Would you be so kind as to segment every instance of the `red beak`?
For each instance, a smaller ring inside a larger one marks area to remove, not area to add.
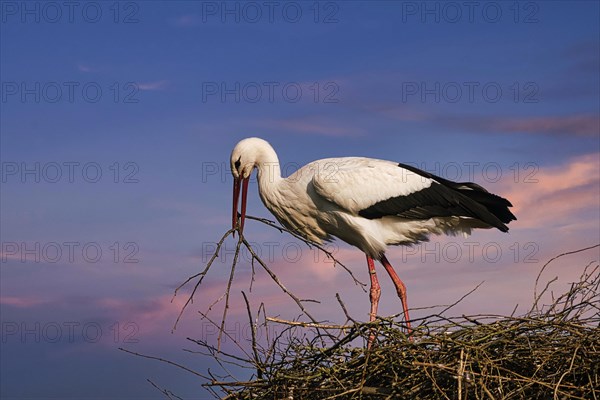
[[[240,235],[242,234],[243,230],[246,213],[247,195],[249,179],[247,177],[246,179],[239,177],[241,178],[234,178],[233,195],[232,223],[232,229],[236,229],[238,222],[238,210],[237,210],[240,191],[241,186],[241,198],[242,196],[241,205],[241,214],[239,228]]]

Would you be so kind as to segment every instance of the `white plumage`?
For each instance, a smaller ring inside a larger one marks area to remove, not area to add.
[[[371,321],[375,318],[380,291],[372,260],[380,260],[393,279],[403,303],[405,315],[408,322],[408,312],[404,286],[385,257],[387,245],[410,244],[426,240],[429,234],[470,234],[473,228],[496,228],[507,232],[506,224],[515,218],[508,209],[511,205],[507,200],[488,192],[478,185],[469,182],[455,183],[406,165],[384,160],[356,157],[332,158],[313,161],[286,178],[282,178],[278,157],[268,142],[258,138],[240,140],[231,153],[231,168],[234,180],[233,226],[237,225],[237,200],[242,186],[241,232],[245,215],[247,184],[254,167],[258,170],[259,194],[264,204],[282,225],[317,243],[336,237],[362,250],[367,256],[371,278]]]

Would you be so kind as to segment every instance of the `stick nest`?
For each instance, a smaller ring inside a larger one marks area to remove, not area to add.
[[[438,315],[426,317],[408,338],[404,326],[392,319],[379,319],[371,323],[356,323],[340,326],[285,321],[267,318],[268,322],[285,325],[285,331],[264,348],[253,342],[254,359],[249,361],[258,369],[254,379],[246,382],[214,381],[205,385],[221,388],[232,399],[382,399],[403,398],[428,399],[600,399],[600,299],[599,292],[600,274],[598,265],[588,265],[579,282],[572,284],[569,291],[557,297],[550,305],[540,306],[539,301],[549,285],[536,297],[534,307],[523,316],[478,315],[449,318]],[[373,331],[377,337],[370,349],[365,345]]]

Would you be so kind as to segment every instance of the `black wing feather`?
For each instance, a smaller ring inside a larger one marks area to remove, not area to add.
[[[443,217],[458,216],[476,218],[504,232],[509,230],[505,224],[517,218],[507,209],[513,205],[507,200],[489,192],[479,185],[469,182],[453,182],[405,164],[400,163],[399,166],[419,175],[434,180],[430,187],[407,195],[390,198],[379,202],[359,212],[360,216],[370,219],[379,218],[392,215],[408,219],[427,219],[435,217]]]

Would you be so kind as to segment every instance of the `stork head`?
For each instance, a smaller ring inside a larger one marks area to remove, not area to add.
[[[246,211],[246,204],[248,185],[249,179],[253,170],[259,163],[262,160],[265,149],[272,149],[268,142],[259,138],[248,138],[239,142],[234,148],[231,154],[230,162],[232,174],[234,179],[233,194],[232,229],[236,229],[238,218],[238,201],[241,193],[241,201],[240,224],[239,226],[240,234],[243,230]]]

